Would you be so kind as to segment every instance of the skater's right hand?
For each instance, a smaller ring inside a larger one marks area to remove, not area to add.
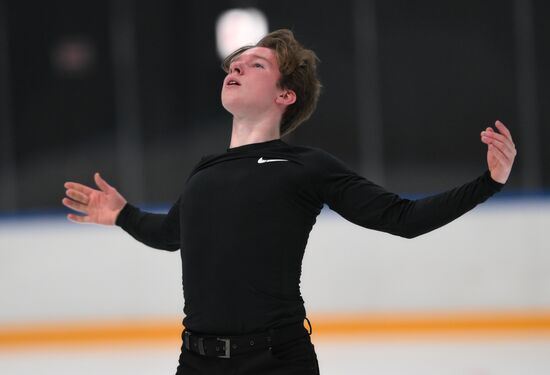
[[[101,178],[99,173],[95,173],[94,178],[96,183],[100,190],[93,189],[87,186],[74,182],[66,182],[64,185],[67,197],[63,198],[62,203],[66,206],[85,215],[68,214],[67,217],[71,221],[79,223],[90,223],[106,225],[114,225],[120,212],[127,202],[125,198],[114,188]]]

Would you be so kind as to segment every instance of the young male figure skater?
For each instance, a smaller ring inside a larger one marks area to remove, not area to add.
[[[496,122],[497,132],[490,127],[481,132],[481,141],[488,145],[487,158],[488,170],[473,181],[440,194],[417,200],[403,199],[357,174],[332,155],[319,149],[288,144],[280,139],[309,117],[316,107],[320,86],[316,73],[317,56],[311,51],[303,48],[288,30],[278,30],[267,35],[255,46],[245,47],[230,55],[223,64],[227,74],[221,92],[222,105],[234,116],[229,148],[225,151],[203,157],[193,169],[179,198],[167,214],[155,214],[144,212],[130,204],[96,172],[94,177],[100,191],[74,182],[67,182],[64,205],[85,215],[68,214],[68,218],[74,222],[118,225],[138,240],[154,248],[181,251],[185,308],[183,341],[177,374],[302,375],[319,373],[317,358],[308,331],[304,328],[305,310],[299,287],[302,259],[309,234],[324,204],[355,224],[409,238],[428,232],[452,221],[499,191],[508,179],[516,153],[510,132],[500,121]]]

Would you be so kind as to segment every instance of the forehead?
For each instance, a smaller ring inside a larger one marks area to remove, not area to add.
[[[235,58],[238,59],[242,57],[259,57],[269,61],[276,65],[277,62],[275,52],[275,51],[269,48],[265,47],[255,47],[248,49],[240,54],[240,55]]]

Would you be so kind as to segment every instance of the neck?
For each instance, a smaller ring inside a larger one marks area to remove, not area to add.
[[[248,144],[264,142],[280,138],[280,131],[279,127],[280,123],[280,118],[264,118],[260,120],[256,119],[251,119],[234,116],[233,119],[232,131],[230,144],[230,148],[236,147]]]

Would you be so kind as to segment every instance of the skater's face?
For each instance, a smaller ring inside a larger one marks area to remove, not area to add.
[[[265,113],[266,110],[272,110],[276,108],[283,112],[288,104],[282,97],[288,90],[281,89],[278,84],[281,75],[275,52],[272,49],[264,47],[254,47],[245,51],[234,59],[230,64],[228,74],[224,80],[221,95],[223,105],[228,111],[234,115],[244,114]]]

